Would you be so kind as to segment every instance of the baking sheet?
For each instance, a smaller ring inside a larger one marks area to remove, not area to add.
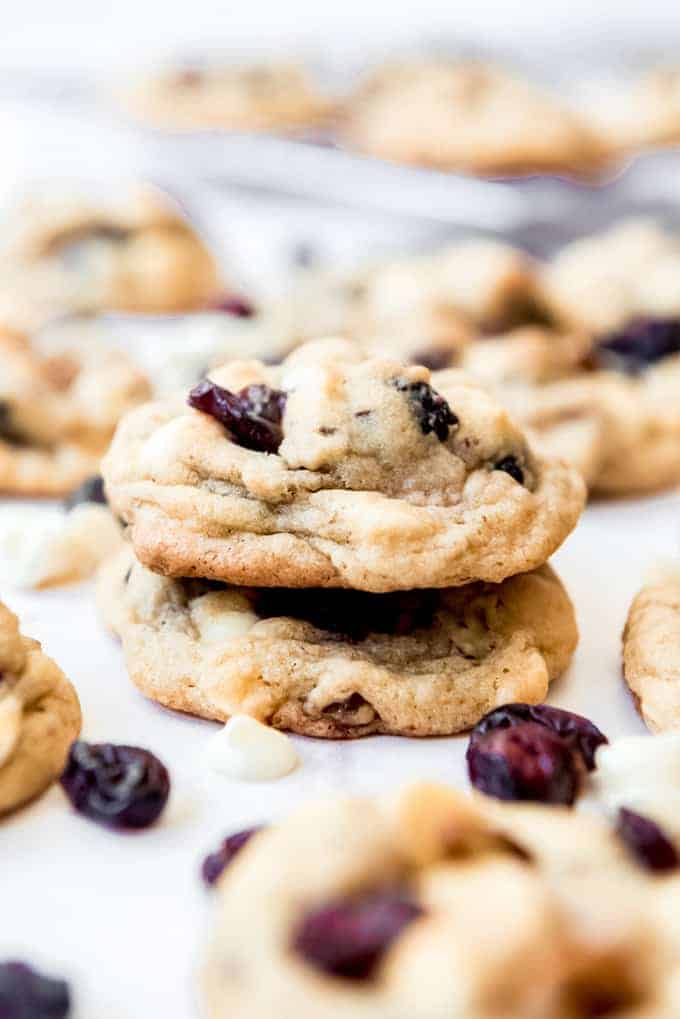
[[[171,771],[172,795],[159,825],[143,833],[125,835],[109,832],[72,813],[60,787],[2,823],[0,957],[23,957],[71,980],[76,1000],[75,1019],[132,1019],[160,1015],[167,1019],[188,1019],[199,1014],[194,983],[202,946],[210,927],[210,897],[197,875],[202,857],[232,830],[274,819],[308,798],[386,789],[397,783],[428,777],[467,787],[464,768],[465,737],[416,740],[380,736],[343,744],[295,737],[302,764],[297,771],[280,781],[260,784],[232,782],[210,770],[203,760],[206,746],[218,726],[161,709],[140,696],[127,679],[119,646],[97,622],[91,583],[38,594],[3,589],[2,596],[20,616],[25,631],[38,638],[76,684],[84,711],[84,739],[139,744],[156,752]],[[549,701],[588,715],[612,738],[644,731],[620,677],[620,635],[630,600],[653,562],[678,556],[680,540],[680,495],[675,493],[643,500],[597,503],[588,507],[578,527],[553,560],[576,605],[581,639],[572,668],[554,687]]]

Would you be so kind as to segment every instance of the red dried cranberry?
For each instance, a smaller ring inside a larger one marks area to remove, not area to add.
[[[637,318],[627,324],[625,328],[610,335],[597,345],[593,354],[594,364],[597,368],[618,370],[630,374],[639,374],[652,364],[680,352],[680,318]]]
[[[256,602],[256,613],[263,618],[286,616],[307,621],[319,629],[354,642],[362,641],[371,633],[382,633],[404,635],[431,624],[439,597],[438,592],[426,589],[414,591],[379,594],[343,589],[293,589],[272,588],[259,590]]]
[[[66,1019],[70,1010],[70,995],[68,986],[64,981],[50,978],[37,972],[22,962],[10,961],[0,963],[0,1019]]]
[[[448,438],[450,429],[459,426],[459,419],[451,409],[446,400],[427,383],[423,382],[412,382],[402,378],[396,378],[393,383],[399,391],[407,394],[422,432],[426,435],[433,432],[442,443]]]
[[[107,501],[104,486],[103,478],[99,475],[95,475],[88,478],[68,495],[64,501],[64,507],[67,511],[82,503],[93,503],[106,505]]]
[[[372,892],[358,899],[336,901],[328,903],[305,915],[293,939],[293,948],[314,966],[328,974],[353,980],[364,980],[372,977],[386,951],[403,930],[423,913],[422,908],[402,892],[395,890]]]
[[[508,728],[495,728],[471,740],[466,754],[470,780],[475,788],[487,795],[504,800],[526,800],[546,803],[572,805],[580,789],[582,768],[579,759],[566,742],[543,725],[533,722],[523,722]]]
[[[189,405],[215,418],[225,426],[239,445],[252,450],[269,453],[277,453],[283,437],[281,423],[286,401],[286,393],[261,385],[249,385],[236,394],[221,387],[205,378],[192,390],[188,398]]]
[[[245,298],[234,295],[225,298],[217,302],[212,306],[214,310],[239,318],[252,318],[255,314],[255,307]]]
[[[587,718],[565,710],[543,704],[512,703],[493,710],[483,717],[472,730],[471,741],[497,728],[508,728],[529,721],[537,723],[545,726],[568,743],[572,750],[579,753],[586,768],[591,772],[595,767],[595,754],[600,745],[608,743],[607,737]]]
[[[207,885],[211,886],[216,882],[223,872],[254,834],[262,829],[258,827],[252,827],[235,833],[225,838],[216,851],[206,856],[201,867],[202,878]]]
[[[118,828],[142,829],[155,822],[164,808],[169,794],[170,782],[167,770],[154,754],[141,748],[109,744],[90,744],[77,740],[71,747],[65,770],[61,778],[61,783],[70,801],[77,811],[99,823]]]
[[[176,86],[182,88],[188,88],[192,89],[197,87],[202,84],[205,79],[205,75],[203,71],[197,68],[184,68],[176,71],[173,77],[173,81]]]
[[[494,465],[494,470],[502,471],[506,473],[521,485],[524,483],[524,474],[515,455],[510,455],[503,458]]]
[[[622,807],[619,811],[616,830],[619,836],[641,865],[654,872],[665,872],[677,869],[680,864],[680,859],[674,845],[658,825],[651,819]]]
[[[447,349],[434,347],[432,348],[424,348],[414,353],[410,358],[410,362],[415,365],[422,365],[433,371],[437,371],[445,369],[449,367],[454,359],[453,351]]]

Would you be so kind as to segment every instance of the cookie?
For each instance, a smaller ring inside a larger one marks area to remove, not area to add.
[[[548,566],[494,585],[481,583],[450,589],[374,594],[344,590],[257,589],[228,587],[201,580],[168,579],[148,571],[127,547],[102,567],[98,585],[98,600],[105,623],[121,638],[130,677],[143,693],[168,707],[219,720],[245,712],[275,727],[322,738],[350,738],[379,733],[425,736],[451,734],[473,726],[490,708],[512,701],[542,701],[550,681],[566,670],[578,638],[572,605],[559,580]]]
[[[126,411],[149,398],[150,388],[146,379],[124,353],[93,342],[81,343],[77,337],[60,334],[59,344],[39,351],[25,341],[5,332],[0,333],[0,491],[13,495],[51,496],[67,494],[86,478],[97,473],[99,461],[107,447],[117,422]]]
[[[106,506],[92,502],[82,502],[68,509],[50,506],[28,507],[23,503],[0,506],[0,560],[5,583],[22,588],[41,589],[77,582],[91,577],[103,560],[114,552],[122,543],[122,531]]]
[[[70,745],[78,736],[81,723],[80,705],[74,689],[57,665],[42,652],[40,643],[20,634],[16,617],[0,602],[0,816],[7,813],[41,794],[62,772]]]
[[[345,105],[339,134],[346,143],[367,153],[396,161],[483,174],[521,174],[533,172],[589,172],[602,157],[601,148],[586,122],[548,93],[500,68],[478,62],[428,59],[389,63],[368,76]]]
[[[680,141],[680,68],[668,66],[651,69],[627,82],[617,82],[614,87],[595,87],[590,91],[588,105],[584,112],[603,143],[616,155],[642,147],[673,145]]]
[[[306,1013],[321,1017],[377,1016],[476,1019],[570,1019],[601,1014],[660,1019],[673,1015],[673,985],[678,959],[670,921],[661,916],[660,898],[675,880],[652,877],[636,863],[608,822],[561,808],[510,804],[475,798],[438,786],[420,784],[383,799],[341,798],[303,808],[288,819],[242,839],[218,882],[215,926],[202,978],[208,1017],[280,1015],[287,1019]]]
[[[623,634],[623,660],[624,676],[642,716],[649,728],[656,733],[680,728],[680,578],[676,576],[644,587],[636,596],[631,606]]]
[[[532,456],[521,433],[498,404],[465,377],[450,390],[448,404],[430,387],[428,369],[363,358],[356,346],[338,339],[304,345],[276,369],[245,361],[222,367],[192,393],[193,410],[172,401],[148,405],[123,419],[102,467],[112,508],[128,523],[135,552],[144,565],[168,576],[192,576],[255,586],[304,587],[348,587],[370,591],[455,586],[477,580],[496,582],[544,563],[574,527],[583,505],[583,486],[575,471],[562,464]]]
[[[629,327],[598,341],[585,332],[560,332],[532,326],[468,344],[459,360],[461,367],[489,387],[527,431],[534,447],[548,456],[562,456],[579,469],[592,492],[613,495],[652,491],[675,485],[680,481],[680,402],[680,320],[636,320]],[[434,384],[446,395],[448,380],[446,373],[435,373]]]
[[[291,63],[272,63],[244,66],[206,61],[166,68],[135,83],[121,96],[129,113],[155,126],[175,130],[195,130],[215,128],[243,131],[269,131],[298,129],[315,126],[328,117],[332,108],[331,103],[321,93],[302,66]]]
[[[641,316],[658,318],[680,316],[680,236],[663,228],[651,219],[634,219],[621,222],[601,233],[583,238],[565,246],[545,268],[541,278],[544,298],[555,317],[570,328],[583,329],[595,335],[603,335],[626,326],[632,319]]]
[[[4,228],[0,257],[4,278],[0,291],[0,320],[8,327],[29,331],[64,313],[109,310],[136,312],[171,312],[200,307],[216,295],[219,288],[215,261],[205,245],[167,197],[148,188],[122,189],[118,196],[97,199],[85,194],[40,192],[20,204]]]

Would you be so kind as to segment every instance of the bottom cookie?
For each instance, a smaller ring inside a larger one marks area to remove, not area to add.
[[[204,992],[210,1019],[297,1019],[301,1016],[330,1019],[582,1019],[597,1016],[662,1019],[677,1015],[680,951],[674,914],[680,889],[677,869],[667,875],[651,875],[609,823],[595,816],[550,806],[505,804],[422,783],[389,800],[338,799],[307,807],[273,827],[235,835],[225,843],[231,854],[217,886],[216,926],[204,972]]]
[[[654,733],[680,729],[680,575],[644,587],[638,594],[631,605],[623,635],[623,658],[624,678],[632,693],[639,711],[648,726]]]
[[[16,617],[0,602],[0,816],[36,797],[46,789],[62,772],[70,745],[78,736],[81,723],[80,705],[74,689],[57,665],[43,653],[39,643],[20,634]]]
[[[121,637],[129,674],[142,692],[168,707],[219,720],[244,712],[278,728],[324,738],[351,738],[377,733],[423,736],[452,734],[470,728],[491,708],[512,701],[541,702],[551,681],[567,668],[578,639],[572,603],[558,578],[548,566],[497,584],[476,583],[457,588],[376,595],[345,590],[238,589],[213,582],[165,578],[148,571],[127,548],[102,567],[97,598],[106,623]]]

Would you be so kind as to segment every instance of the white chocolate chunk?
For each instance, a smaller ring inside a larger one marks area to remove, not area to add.
[[[22,706],[18,698],[13,694],[0,698],[0,768],[10,759],[19,738],[21,724]]]
[[[211,643],[219,643],[246,634],[258,620],[258,616],[252,611],[248,599],[241,593],[233,591],[218,591],[209,593],[194,600],[191,607],[192,618],[199,631],[201,638]]]
[[[247,781],[264,781],[278,779],[290,773],[297,766],[299,759],[292,741],[285,734],[265,725],[246,715],[234,715],[211,741],[207,754],[208,763],[216,770],[232,779]]]
[[[644,805],[658,817],[659,804],[680,799],[680,732],[670,732],[662,734],[626,737],[608,745],[603,745],[597,750],[596,761],[597,768],[593,776],[593,789],[608,809],[615,810],[624,805],[645,814]]]

